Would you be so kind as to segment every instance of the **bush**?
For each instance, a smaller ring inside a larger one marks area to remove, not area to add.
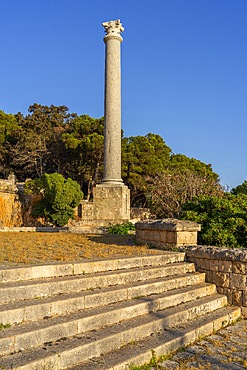
[[[127,222],[125,223],[113,225],[110,226],[107,231],[108,234],[120,234],[125,235],[129,233],[129,231],[133,231],[135,230],[135,226],[134,224],[130,222]]]
[[[227,193],[222,197],[206,196],[201,196],[195,197],[192,201],[188,202],[183,206],[183,210],[181,218],[197,222],[201,225],[202,229],[198,236],[198,243],[206,245],[210,245],[223,246],[231,248],[240,247],[247,247],[247,194],[241,194],[235,195]]]
[[[69,219],[74,217],[74,209],[79,203],[83,196],[78,183],[70,178],[66,179],[60,174],[55,173],[51,174],[44,174],[41,178],[28,181],[25,186],[27,192],[33,194],[38,194],[42,197],[34,206],[32,212],[33,215],[39,217],[43,217],[57,226],[63,226],[67,223]]]

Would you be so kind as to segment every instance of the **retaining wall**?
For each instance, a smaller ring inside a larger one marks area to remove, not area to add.
[[[216,284],[218,292],[227,296],[229,303],[241,307],[243,316],[247,318],[247,249],[226,249],[210,246],[197,246],[195,247],[190,247],[186,248],[186,257],[188,261],[195,263],[196,269],[198,271],[206,273],[206,281],[211,282]]]

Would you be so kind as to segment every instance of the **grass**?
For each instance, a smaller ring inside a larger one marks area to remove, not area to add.
[[[109,235],[87,236],[81,234],[63,233],[40,233],[30,232],[26,233],[6,232],[0,234],[0,265],[13,264],[31,264],[53,262],[57,261],[64,262],[73,262],[85,259],[92,259],[115,258],[137,256],[152,254],[152,255],[160,253],[158,250],[150,249],[145,245],[139,246],[135,245],[135,237],[130,235]]]
[[[6,328],[10,328],[11,326],[11,324],[4,324],[0,323],[0,331],[6,329]]]
[[[152,356],[149,362],[144,364],[140,366],[132,365],[130,366],[130,370],[144,370],[159,369],[159,363],[169,359],[171,358],[171,354],[168,354],[163,356],[157,357],[155,352],[153,350],[152,352]]]

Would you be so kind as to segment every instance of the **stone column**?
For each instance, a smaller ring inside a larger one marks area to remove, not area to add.
[[[105,29],[106,35],[104,39],[106,51],[105,60],[105,110],[104,153],[104,177],[101,183],[96,185],[93,195],[94,202],[93,213],[92,217],[98,225],[106,225],[120,223],[130,220],[130,190],[124,184],[121,178],[121,79],[120,56],[120,47],[122,40],[121,33],[124,30],[119,20],[102,23]]]
[[[105,29],[106,36],[104,37],[105,47],[105,99],[104,106],[105,128],[104,137],[104,174],[103,181],[104,185],[118,185],[123,184],[121,177],[121,72],[120,49],[121,42],[123,41],[121,34],[124,30],[119,20],[105,22],[102,24]]]

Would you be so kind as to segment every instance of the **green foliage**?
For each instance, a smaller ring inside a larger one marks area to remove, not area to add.
[[[29,107],[27,116],[20,113],[15,115],[19,128],[15,135],[15,142],[12,146],[10,152],[14,170],[19,179],[25,180],[26,177],[41,177],[45,172],[55,172],[64,173],[67,165],[66,153],[65,146],[62,140],[62,135],[68,130],[70,123],[75,114],[69,114],[67,106],[45,106],[35,103]]]
[[[79,184],[71,179],[70,178],[66,179],[61,175],[57,173],[45,174],[40,178],[28,181],[25,186],[26,191],[33,194],[38,194],[42,196],[41,200],[37,202],[33,209],[33,215],[35,216],[44,217],[55,225],[58,226],[64,226],[70,218],[73,218],[74,214],[74,209],[83,197],[83,193],[81,192]]]
[[[183,207],[182,218],[200,223],[202,226],[202,230],[199,234],[198,241],[201,244],[223,246],[230,248],[241,247],[246,247],[247,243],[247,195],[243,194],[235,195],[227,193],[220,197],[210,196],[199,196],[188,202]]]
[[[214,179],[215,181],[219,181],[219,177],[217,173],[213,172],[211,164],[207,164],[197,159],[188,157],[182,154],[172,154],[170,160],[168,167],[168,168],[171,172],[175,173],[178,168],[181,171],[186,170],[184,171],[189,170],[198,175],[201,177]]]
[[[11,153],[10,149],[13,144],[14,142],[15,144],[15,140],[14,138],[15,134],[19,129],[15,116],[11,114],[7,114],[0,110],[0,173],[3,177],[7,177],[12,171]]]
[[[247,182],[246,180],[240,185],[239,185],[231,190],[231,193],[235,195],[240,194],[246,194],[247,196]]]
[[[19,113],[14,116],[0,111],[0,176],[7,177],[10,173],[14,173],[19,181],[24,181],[28,178],[41,178],[44,173],[59,173],[78,182],[88,200],[93,197],[93,187],[102,180],[103,172],[104,142],[104,118],[93,118],[85,114],[80,116],[74,113],[70,113],[66,106],[48,106],[35,103],[29,107],[27,116]],[[151,207],[155,216],[169,217],[179,215],[182,203],[199,194],[215,195],[219,190],[219,179],[217,174],[212,171],[211,165],[181,154],[172,154],[172,150],[166,144],[163,138],[156,134],[150,133],[145,136],[122,137],[122,177],[124,182],[130,189],[132,207]],[[43,211],[41,203],[40,208],[39,212]]]
[[[82,183],[87,183],[87,189],[85,189],[89,199],[90,198],[91,188],[102,178],[103,170],[104,144],[104,118],[95,119],[87,115],[82,115],[76,117],[71,123],[70,127],[67,133],[63,134],[62,139],[67,151],[67,160],[69,164],[68,174],[73,178]]]
[[[4,324],[0,323],[0,331],[4,330],[4,329],[12,327],[11,326],[11,324],[7,323],[8,324]]]
[[[131,193],[131,200],[132,206],[139,206],[144,207],[148,205],[150,194],[150,189],[152,185],[152,179],[156,174],[159,171],[165,168],[170,158],[171,150],[165,143],[162,137],[158,135],[149,133],[145,136],[140,136],[125,138],[122,141],[122,176],[125,183],[130,189]]]
[[[155,352],[153,350],[152,352],[152,356],[149,362],[144,364],[140,366],[132,365],[130,366],[130,370],[144,370],[159,369],[159,363],[163,361],[167,360],[171,358],[171,356],[170,354],[157,357]]]
[[[135,230],[135,226],[134,224],[130,222],[125,222],[127,223],[118,224],[109,226],[107,232],[109,234],[120,234],[124,235],[129,233],[129,231],[133,231]]]

